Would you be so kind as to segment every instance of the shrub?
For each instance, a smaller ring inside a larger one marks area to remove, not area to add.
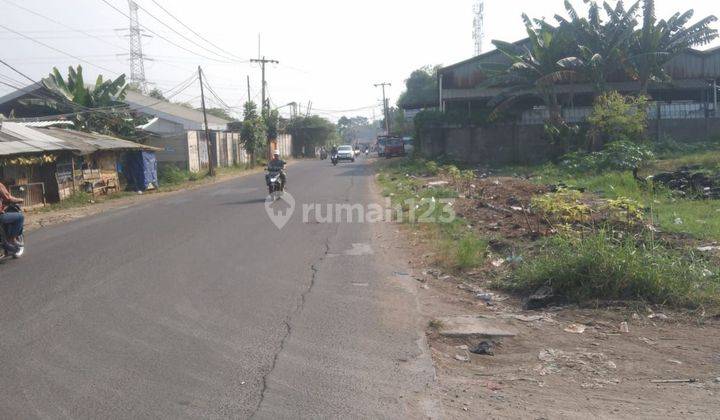
[[[580,302],[592,299],[620,299],[641,300],[652,303],[694,308],[707,305],[716,306],[720,303],[720,271],[703,260],[695,259],[693,254],[684,254],[679,251],[673,251],[625,236],[618,238],[605,230],[580,239],[567,235],[559,235],[546,241],[539,256],[523,264],[508,278],[500,283],[501,287],[518,292],[532,292],[545,285],[550,285],[556,294],[572,302]]]
[[[167,165],[160,169],[158,178],[160,183],[166,185],[176,184],[181,183],[187,181],[189,176],[188,171],[184,171],[173,165]]]
[[[588,120],[590,127],[590,135],[604,142],[625,141],[640,141],[643,137],[647,122],[647,98],[643,96],[624,96],[615,91],[601,94],[596,100]]]
[[[642,166],[655,157],[654,154],[646,145],[625,141],[616,141],[606,145],[605,149],[601,151],[589,153],[581,152],[574,152],[564,155],[561,159],[560,166],[569,171],[574,172],[597,172],[609,170],[629,170]]]
[[[581,192],[574,190],[562,190],[552,193],[547,193],[541,196],[532,197],[531,207],[544,215],[549,219],[565,223],[579,223],[589,220],[591,213],[591,208],[580,201],[581,197]]]

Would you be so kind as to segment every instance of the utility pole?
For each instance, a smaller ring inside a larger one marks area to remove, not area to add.
[[[390,135],[390,127],[389,118],[388,105],[386,97],[385,87],[388,86],[392,86],[392,84],[387,82],[382,82],[384,83],[380,83],[373,85],[376,87],[382,87],[383,98],[383,102],[385,121],[385,125],[386,135]]]
[[[247,99],[248,97],[247,102],[249,102],[252,100],[251,96],[250,83],[250,79],[248,74],[247,76]]]
[[[214,152],[214,145],[210,138],[210,133],[207,120],[207,115],[205,101],[202,69],[198,65],[198,72],[200,84],[201,96],[201,102],[204,121],[204,124],[206,143],[208,153],[209,169],[208,176],[215,177]]]
[[[264,56],[260,59],[251,59],[250,61],[254,63],[260,63],[262,71],[262,94],[261,115],[264,115],[264,111],[266,110],[266,72],[265,67],[267,63],[279,64],[279,61],[270,59],[266,59]]]

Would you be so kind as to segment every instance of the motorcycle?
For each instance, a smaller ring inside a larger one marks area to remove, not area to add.
[[[323,151],[320,152],[320,158],[321,160],[325,160],[327,157],[327,152],[323,150]]]
[[[338,161],[338,156],[336,153],[331,156],[331,161],[334,166],[337,165]]]
[[[282,181],[281,175],[282,171],[280,170],[273,170],[268,172],[267,179],[269,194],[271,194],[284,191],[284,185]]]
[[[12,258],[16,259],[22,257],[25,250],[24,239],[22,235],[17,240],[19,246],[17,250],[11,249],[7,241],[8,235],[7,230],[8,226],[4,224],[0,230],[0,242],[1,246],[0,253],[0,261],[3,261]],[[22,211],[19,204],[11,204],[6,207],[6,213],[22,213]]]

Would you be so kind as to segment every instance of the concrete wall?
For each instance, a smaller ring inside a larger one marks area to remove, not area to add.
[[[558,156],[563,152],[547,142],[542,124],[502,124],[489,127],[430,127],[421,134],[420,143],[423,156],[433,158],[444,155],[451,159],[461,162],[491,165],[524,164],[534,164],[543,162]],[[667,137],[683,142],[699,141],[720,136],[720,118],[707,118],[703,119],[672,119],[650,120],[648,124],[647,136],[652,142]]]
[[[480,163],[489,165],[528,164],[538,163],[551,158],[558,152],[548,145],[543,136],[543,126],[525,126],[513,124],[503,124],[490,127],[460,127],[430,128],[421,134],[421,150],[423,155],[431,158],[444,155],[453,160],[469,163]]]

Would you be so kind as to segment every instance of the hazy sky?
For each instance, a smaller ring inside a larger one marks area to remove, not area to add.
[[[247,99],[246,74],[251,78],[251,96],[259,98],[260,72],[259,65],[241,62],[258,56],[258,34],[261,34],[262,54],[280,61],[279,65],[268,66],[269,96],[276,107],[295,100],[305,106],[310,100],[319,114],[335,119],[344,114],[352,115],[379,116],[381,92],[372,84],[385,81],[393,83],[388,92],[393,104],[402,90],[404,80],[412,70],[427,64],[450,64],[471,57],[473,49],[472,28],[472,0],[367,0],[359,2],[323,0],[270,0],[258,1],[232,0],[136,0],[139,5],[198,44],[208,45],[157,7],[157,2],[199,34],[238,58],[222,58],[217,55],[228,55],[209,46],[204,50],[165,27],[143,10],[139,11],[141,24],[191,51],[185,51],[155,36],[144,38],[144,52],[152,61],[146,63],[146,78],[162,90],[168,90],[189,77],[202,65],[210,83],[229,106],[239,106]],[[0,0],[0,24],[95,65],[81,63],[88,76],[129,73],[128,42],[120,28],[128,27],[128,19],[99,0]],[[548,17],[564,12],[563,0],[486,0],[485,51],[490,48],[492,39],[516,40],[525,36],[520,16],[523,11],[533,17]],[[65,72],[68,65],[78,64],[78,60],[0,28],[0,57],[35,79],[43,78],[55,64]],[[665,17],[679,9],[695,8],[696,17],[720,13],[717,1],[701,0],[657,0],[658,16]],[[172,99],[196,102],[200,89],[196,84]],[[22,77],[0,65],[0,82],[23,81]],[[106,0],[127,14],[127,0]],[[65,27],[12,5],[16,4],[63,23]],[[96,38],[74,32],[66,27],[84,30]],[[0,96],[11,89],[0,84]],[[217,58],[220,62],[201,57],[196,54]],[[580,0],[574,4],[584,9]]]

